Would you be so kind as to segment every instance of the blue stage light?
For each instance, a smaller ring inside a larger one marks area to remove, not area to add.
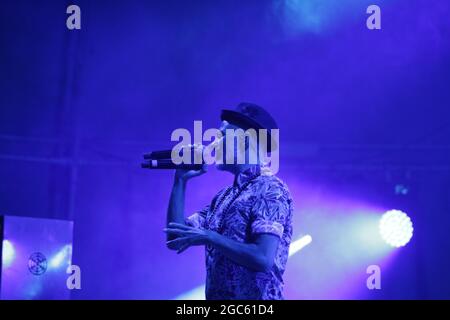
[[[2,264],[4,268],[6,268],[10,266],[13,261],[15,257],[15,251],[14,247],[10,241],[5,239],[4,238],[2,245],[3,245]]]
[[[50,260],[49,264],[51,268],[58,268],[64,263],[69,264],[64,266],[66,267],[71,264],[70,263],[70,259],[72,252],[72,246],[70,245],[64,245],[61,250],[56,253]]]
[[[413,225],[411,220],[407,214],[399,210],[389,210],[383,214],[379,222],[379,229],[381,237],[383,238],[385,242],[394,247],[400,247],[404,246],[409,242],[413,235]]]

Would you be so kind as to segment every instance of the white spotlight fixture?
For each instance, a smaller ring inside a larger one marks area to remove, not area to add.
[[[397,248],[404,246],[409,242],[413,235],[413,225],[411,220],[409,216],[405,213],[399,210],[389,210],[383,214],[379,222],[379,231],[381,236],[385,242],[392,246]]]

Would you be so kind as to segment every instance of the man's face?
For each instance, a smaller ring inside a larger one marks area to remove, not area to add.
[[[229,129],[234,129],[236,126],[233,125],[227,121],[223,120],[221,124],[219,128],[219,129],[222,134],[222,136],[217,142],[219,145],[222,144],[222,148],[223,152],[222,161],[216,161],[216,167],[218,170],[227,171],[232,171],[233,167],[230,167],[233,165],[228,164],[228,166],[225,162],[226,156],[226,148],[227,150],[226,143],[226,130]]]
[[[231,171],[231,172],[235,171],[236,167],[237,159],[237,146],[235,142],[234,144],[234,148],[231,150],[227,150],[226,138],[226,134],[227,134],[226,130],[235,130],[240,128],[226,121],[222,121],[221,125],[219,129],[222,134],[222,138],[217,142],[222,143],[223,157],[223,163],[217,163],[216,161],[216,167],[218,170],[227,171]],[[233,164],[228,164],[226,163],[227,151],[229,152],[233,152],[233,160],[234,158]]]

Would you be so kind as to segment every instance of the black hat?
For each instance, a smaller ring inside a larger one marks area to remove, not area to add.
[[[278,147],[276,143],[272,138],[271,131],[273,129],[279,129],[277,123],[273,118],[266,110],[261,107],[257,105],[252,103],[242,102],[233,110],[226,109],[222,110],[221,115],[221,120],[224,120],[245,130],[252,128],[256,130],[262,129],[266,129],[269,138],[268,143],[268,147],[267,151],[270,152]],[[273,141],[270,145],[269,141]]]

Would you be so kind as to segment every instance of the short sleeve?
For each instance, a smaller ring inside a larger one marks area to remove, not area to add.
[[[266,233],[275,235],[281,238],[283,234],[285,225],[290,209],[289,199],[287,194],[281,186],[276,185],[270,187],[256,199],[253,209],[253,221],[251,227],[252,234],[261,234]]]
[[[207,213],[208,213],[210,209],[210,204],[206,206],[201,210],[197,212],[196,212],[185,219],[185,223],[190,226],[192,227],[199,228],[205,228],[205,224]]]

